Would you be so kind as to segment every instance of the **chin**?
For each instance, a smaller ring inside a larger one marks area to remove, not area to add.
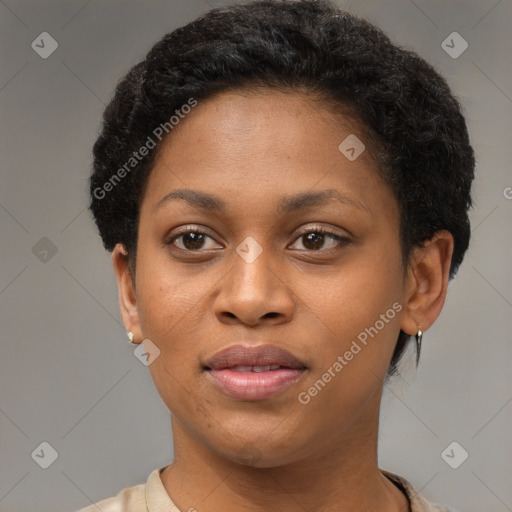
[[[275,444],[269,442],[268,436],[261,438],[255,436],[249,440],[240,440],[239,444],[227,446],[214,441],[211,445],[220,456],[240,465],[255,468],[272,468],[282,466],[293,462],[297,460],[298,446],[283,443],[288,442],[294,437],[289,435],[286,440],[282,439],[275,439]]]

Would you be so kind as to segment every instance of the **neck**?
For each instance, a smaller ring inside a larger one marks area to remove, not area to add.
[[[173,415],[172,424],[174,447],[174,462],[162,472],[161,479],[168,494],[181,511],[202,510],[217,512],[228,510],[244,510],[252,512],[265,512],[270,509],[285,512],[339,512],[358,511],[407,512],[409,508],[407,499],[403,493],[379,471],[377,460],[377,439],[380,396],[376,408],[351,427],[350,432],[340,434],[336,439],[324,440],[312,443],[315,450],[293,462],[271,467],[254,467],[236,462],[220,455],[189,435],[177,419]],[[323,441],[324,449],[320,449]]]

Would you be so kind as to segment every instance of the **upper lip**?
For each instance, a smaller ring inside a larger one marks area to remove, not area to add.
[[[288,351],[277,346],[266,344],[255,346],[250,346],[239,344],[228,347],[214,354],[206,363],[206,369],[211,370],[219,370],[239,365],[250,366],[256,366],[279,365],[288,368],[306,369],[306,365]]]

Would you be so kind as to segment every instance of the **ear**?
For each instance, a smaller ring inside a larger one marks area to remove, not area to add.
[[[127,252],[123,244],[118,243],[115,247],[112,254],[112,258],[115,274],[117,279],[119,296],[122,319],[127,332],[130,331],[134,334],[134,340],[142,340],[136,296],[136,292],[134,282],[128,264]]]
[[[404,301],[404,312],[401,323],[401,329],[408,334],[415,335],[420,325],[423,332],[430,327],[441,313],[446,297],[449,278],[449,273],[454,244],[452,235],[446,229],[435,233],[431,239],[425,242],[424,246],[415,248],[409,262],[406,281],[406,295]]]

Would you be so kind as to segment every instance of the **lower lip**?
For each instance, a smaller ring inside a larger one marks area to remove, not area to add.
[[[249,401],[255,401],[267,399],[275,396],[292,386],[304,373],[305,369],[285,369],[261,372],[241,372],[228,369],[220,370],[208,370],[214,384],[227,395],[235,399]]]

